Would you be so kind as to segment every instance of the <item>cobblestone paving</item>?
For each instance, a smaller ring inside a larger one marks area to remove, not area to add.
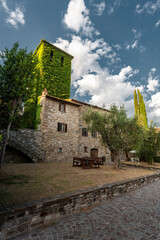
[[[88,211],[77,214],[64,218],[48,227],[36,230],[27,234],[21,235],[20,237],[12,238],[18,240],[61,240],[65,239],[72,240],[137,240],[149,240],[160,239],[160,179],[158,181],[147,185],[143,187],[115,198],[107,201],[103,204]]]

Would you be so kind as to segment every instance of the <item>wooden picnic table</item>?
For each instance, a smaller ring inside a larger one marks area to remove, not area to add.
[[[73,157],[73,166],[82,166],[83,170],[85,168],[93,168],[91,167],[99,168],[100,165],[104,165],[103,164],[102,158],[92,157],[85,157],[81,158],[77,157]]]

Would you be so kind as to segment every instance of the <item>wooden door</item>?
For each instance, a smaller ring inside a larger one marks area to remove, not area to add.
[[[94,148],[90,150],[90,156],[93,157],[98,157],[98,149]]]

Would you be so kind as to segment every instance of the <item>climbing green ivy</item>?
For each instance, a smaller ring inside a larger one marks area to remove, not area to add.
[[[37,85],[38,91],[38,96],[41,95],[42,91],[46,88],[48,92],[49,95],[52,95],[61,98],[66,99],[70,97],[71,72],[71,61],[73,57],[65,52],[44,40],[42,39],[34,54],[35,57],[38,57],[38,61],[37,68],[39,70],[40,74],[40,78]]]
[[[40,118],[41,110],[42,106],[40,104],[41,98],[39,95],[37,105],[36,118],[36,124],[35,129],[38,130],[38,126],[40,123]]]
[[[61,98],[66,99],[70,97],[71,72],[71,61],[73,57],[67,53],[46,41],[42,39],[40,43],[36,49],[34,53],[34,61],[36,62],[35,75],[33,93],[31,98],[25,104],[25,111],[21,119],[22,124],[21,125],[22,128],[35,128],[37,129],[40,122],[40,115],[41,109],[40,104],[40,100],[39,96],[42,96],[42,91],[46,88],[49,94]]]

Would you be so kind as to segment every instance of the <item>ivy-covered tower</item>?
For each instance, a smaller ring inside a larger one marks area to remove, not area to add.
[[[49,95],[52,95],[61,98],[66,99],[70,97],[71,72],[71,60],[74,58],[71,55],[50,43],[43,39],[42,39],[40,43],[37,47],[34,53],[35,59],[36,57],[38,62],[37,65],[37,69],[39,73],[39,77],[37,80],[37,92],[38,96],[41,95],[42,91],[46,88],[48,92]]]

